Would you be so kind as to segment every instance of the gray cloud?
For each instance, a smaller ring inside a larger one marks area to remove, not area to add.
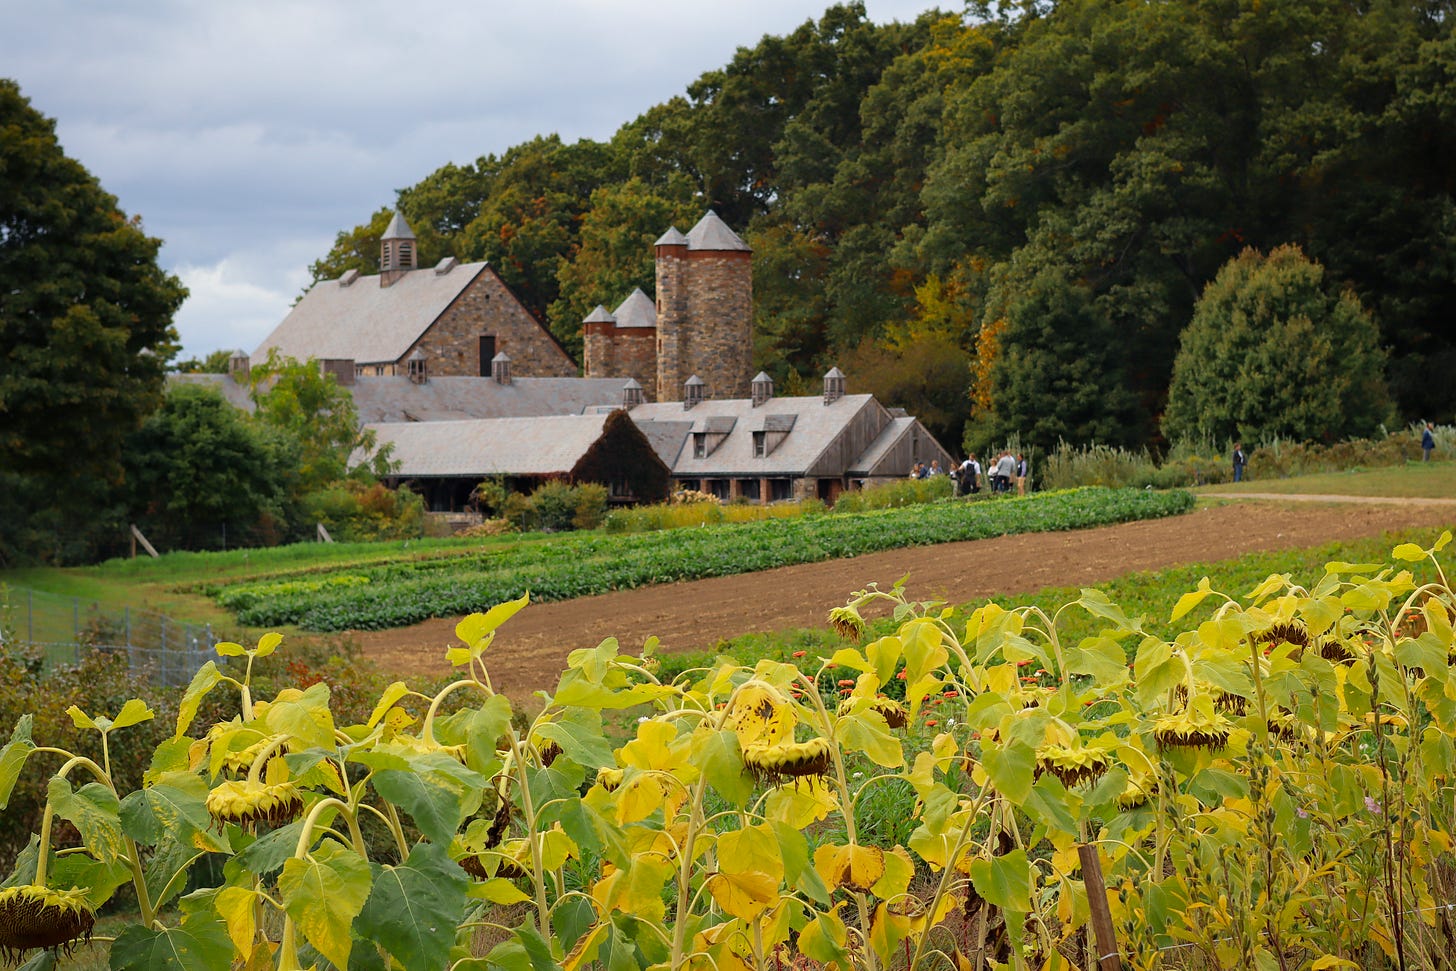
[[[16,80],[37,109],[55,119],[61,144],[164,243],[162,260],[192,291],[176,320],[186,356],[257,344],[285,313],[307,279],[307,265],[325,253],[337,232],[357,224],[438,166],[500,152],[537,134],[605,139],[623,123],[683,90],[697,75],[726,63],[736,49],[823,15],[826,0],[680,0],[672,5],[636,0],[543,0],[527,4],[487,2],[422,6],[367,0],[253,0],[245,4],[190,0],[0,0],[0,72]],[[933,4],[919,0],[869,0],[868,11],[877,22],[911,19]]]

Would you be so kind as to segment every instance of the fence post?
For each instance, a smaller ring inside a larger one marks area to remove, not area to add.
[[[1077,846],[1086,892],[1089,900],[1091,920],[1095,934],[1099,971],[1121,971],[1120,953],[1112,923],[1105,883],[1096,846],[1084,843]]]

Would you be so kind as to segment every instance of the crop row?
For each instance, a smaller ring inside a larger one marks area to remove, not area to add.
[[[438,561],[396,563],[349,573],[367,578],[368,583],[246,586],[225,589],[219,598],[248,626],[296,625],[306,630],[388,629],[435,617],[462,615],[530,592],[536,601],[562,600],[661,583],[754,572],[775,567],[821,561],[891,549],[1022,533],[1064,530],[1179,514],[1192,508],[1193,496],[1182,492],[1159,493],[1140,490],[1083,489],[993,502],[948,502],[856,514],[816,516],[631,535],[577,534],[515,550],[512,555],[491,554],[451,560],[449,571]]]

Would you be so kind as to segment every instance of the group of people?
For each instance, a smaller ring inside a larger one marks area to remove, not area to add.
[[[1028,463],[1023,454],[1014,455],[1009,451],[1003,451],[987,463],[984,470],[976,455],[971,454],[951,473],[956,485],[956,494],[962,496],[980,493],[985,481],[993,494],[1009,493],[1014,482],[1017,494],[1025,495],[1029,469]]]

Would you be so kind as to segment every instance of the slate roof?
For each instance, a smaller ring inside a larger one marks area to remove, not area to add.
[[[402,478],[467,477],[498,475],[537,476],[566,475],[602,435],[607,414],[407,423],[372,423],[364,426],[375,433],[377,445],[394,445],[391,458],[399,463],[395,475]]]
[[[895,417],[890,422],[846,471],[850,475],[866,477],[885,474],[902,475],[905,470],[890,470],[886,472],[877,472],[877,466],[906,435],[911,434],[919,420],[912,417]]]
[[[692,448],[684,448],[670,466],[675,477],[733,477],[800,476],[811,467],[864,409],[880,408],[870,394],[844,395],[827,406],[821,396],[775,397],[755,408],[751,399],[708,399],[685,411],[681,402],[644,403],[631,410],[631,417],[645,433],[654,422],[688,423],[690,430],[708,431],[709,422],[720,428],[726,418],[736,419],[731,432],[706,458],[694,458]],[[779,430],[791,420],[793,429],[768,457],[753,456],[753,432]]]
[[[400,212],[395,211],[389,224],[381,237],[381,240],[396,239],[416,239],[415,235]]]
[[[599,405],[610,409],[621,406],[625,378],[515,377],[506,385],[490,377],[434,376],[418,385],[405,376],[361,376],[350,389],[362,423],[455,421],[464,419],[513,418],[559,415],[579,415]]]
[[[687,237],[678,230],[675,226],[671,226],[655,243],[654,246],[679,245],[687,245],[688,241]]]
[[[640,288],[636,288],[613,313],[616,323],[620,327],[652,328],[656,326],[656,308],[654,302]]]
[[[275,329],[252,353],[252,360],[263,360],[274,347],[283,355],[297,359],[351,359],[360,365],[397,362],[425,331],[481,273],[489,272],[484,262],[459,265],[446,274],[419,270],[403,274],[389,287],[380,287],[378,275],[358,276],[346,287],[341,280],[323,281],[313,286]]]
[[[728,227],[714,211],[710,210],[688,233],[686,238],[690,250],[711,251],[751,251],[750,247],[735,233]]]

